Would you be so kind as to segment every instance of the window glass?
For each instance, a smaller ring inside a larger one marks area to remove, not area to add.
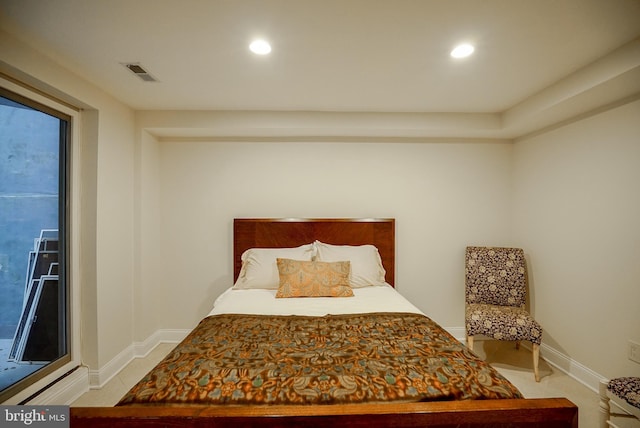
[[[0,297],[0,402],[44,376],[69,360],[68,303],[66,216],[67,151],[70,118],[64,114],[3,89],[0,92]]]

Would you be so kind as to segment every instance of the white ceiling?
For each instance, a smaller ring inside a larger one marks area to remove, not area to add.
[[[411,113],[400,123],[440,114],[482,122],[488,136],[501,134],[494,131],[508,128],[511,119],[515,128],[501,136],[513,136],[549,122],[544,115],[560,119],[640,91],[640,0],[12,0],[0,0],[0,25],[8,33],[26,42],[137,110],[294,111],[372,113]],[[274,49],[268,57],[257,56],[248,51],[248,43],[257,35],[269,39]],[[464,40],[476,45],[475,55],[462,61],[448,57],[453,46]],[[145,83],[125,68],[124,62],[140,62],[159,82]]]

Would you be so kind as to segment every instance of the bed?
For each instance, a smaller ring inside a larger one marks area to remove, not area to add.
[[[71,426],[113,427],[122,426],[316,426],[322,425],[384,427],[390,426],[485,427],[577,427],[577,407],[566,398],[526,399],[508,381],[395,291],[395,219],[234,219],[234,287],[222,294],[196,329],[112,408],[71,408]],[[298,281],[310,271],[331,287],[311,287]],[[263,268],[272,265],[276,254],[278,271],[267,271]]]

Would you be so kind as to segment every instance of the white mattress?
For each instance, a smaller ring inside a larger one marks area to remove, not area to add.
[[[298,315],[321,316],[332,314],[370,313],[375,312],[404,312],[424,314],[389,285],[359,288],[354,288],[354,297],[314,298],[274,298],[277,290],[259,289],[228,289],[215,300],[214,306],[209,315],[228,314]]]

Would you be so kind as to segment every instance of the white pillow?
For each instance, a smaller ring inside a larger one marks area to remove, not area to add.
[[[299,247],[291,248],[254,248],[246,250],[241,256],[242,266],[237,280],[233,288],[238,289],[278,289],[279,285],[279,274],[276,262],[276,258],[283,258],[306,261],[311,261],[314,255],[314,244],[307,244]]]
[[[316,260],[325,262],[348,261],[351,263],[350,285],[354,288],[364,287],[374,285],[385,285],[385,271],[377,248],[372,245],[351,246],[347,245],[336,245],[326,244],[319,241],[315,241],[316,251]]]

